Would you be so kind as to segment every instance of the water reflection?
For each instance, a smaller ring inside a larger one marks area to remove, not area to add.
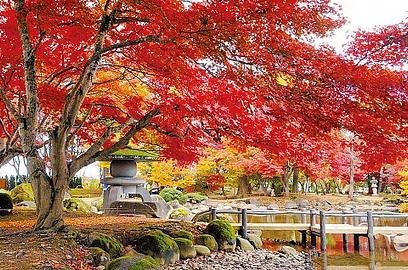
[[[327,250],[324,254],[308,249],[308,250],[314,257],[314,261],[317,269],[360,270],[360,269],[379,270],[383,269],[392,270],[408,270],[408,235],[375,235],[375,252],[369,252],[367,238],[360,237],[359,253],[354,252],[353,239],[353,235],[347,235],[347,246],[343,247],[343,235],[339,234],[330,234],[327,238]],[[281,244],[278,242],[286,242],[301,243],[301,236],[300,232],[290,231],[282,232],[284,231],[262,231],[262,237],[265,241],[264,247],[273,250],[277,250]],[[249,223],[264,223],[268,222],[283,223],[288,223],[301,222],[300,215],[277,215],[275,216],[249,216]],[[406,219],[386,218],[376,218],[374,222],[375,226],[400,226],[406,224]],[[328,223],[341,223],[341,218],[337,217],[328,217]],[[353,221],[358,224],[363,224],[364,220],[361,219]],[[296,245],[297,250],[302,250],[301,245]],[[352,224],[353,220],[350,217],[347,222]],[[318,237],[317,247],[321,246]],[[308,243],[311,238],[308,237]]]

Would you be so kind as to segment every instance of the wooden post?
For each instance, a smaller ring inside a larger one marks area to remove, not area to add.
[[[316,217],[315,213],[313,209],[311,209],[310,212],[310,218],[311,226],[315,226],[316,224]]]
[[[321,251],[324,252],[326,251],[327,247],[326,230],[326,220],[325,213],[324,211],[320,211],[320,227],[321,245]]]
[[[214,208],[209,209],[211,210],[211,216],[210,221],[212,221],[216,219],[217,218],[216,215],[217,210],[218,209]]]
[[[302,247],[306,247],[307,245],[307,231],[301,231],[301,241]]]
[[[359,217],[353,216],[352,221],[353,219],[353,226],[357,226],[360,224],[358,224],[359,222],[358,221]],[[355,208],[353,208],[353,214],[357,214],[357,209]]]
[[[346,254],[348,251],[348,236],[347,234],[343,234],[343,250]],[[347,224],[347,217],[345,216],[345,212],[343,209],[342,214],[343,214],[342,218],[342,222],[343,224]]]
[[[312,227],[316,225],[316,221],[315,214],[313,209],[310,209],[310,223],[311,229],[310,227],[311,235],[311,246],[312,248],[316,248],[316,234],[313,232]]]
[[[358,254],[359,250],[359,236],[361,235],[357,234],[355,234],[353,235],[354,239],[354,252],[357,252]]]
[[[369,246],[369,251],[371,252],[375,250],[374,235],[373,229],[374,225],[374,223],[372,213],[373,212],[369,211],[367,213],[367,219],[368,229],[367,234]]]
[[[306,231],[301,231],[301,243],[303,247],[306,247],[307,245],[307,235]],[[307,222],[307,220],[306,213],[301,213],[301,223],[303,223],[303,224]],[[303,208],[299,209],[303,212],[306,212],[307,209],[303,207]]]
[[[242,208],[241,211],[242,220],[241,223],[241,236],[246,239],[248,238],[248,229],[247,225],[248,221],[247,210],[246,208]]]

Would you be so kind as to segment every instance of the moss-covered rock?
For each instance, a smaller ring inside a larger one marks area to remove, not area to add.
[[[152,257],[141,254],[138,254],[134,256],[126,256],[120,257],[112,261],[109,265],[107,269],[108,270],[145,270],[158,269],[159,265]]]
[[[10,195],[14,203],[19,203],[23,201],[34,201],[34,196],[31,184],[29,183],[22,183],[14,188],[10,191]]]
[[[173,231],[169,233],[170,236],[174,238],[183,238],[187,239],[191,241],[193,241],[194,238],[192,233],[187,231],[182,230],[180,231]]]
[[[109,264],[110,260],[110,254],[108,253],[104,250],[98,247],[92,247],[89,249],[90,253],[89,258],[93,265],[94,266],[96,267],[101,265],[106,267]]]
[[[214,237],[218,244],[219,249],[222,250],[232,251],[235,249],[236,241],[236,237],[235,232],[231,225],[229,221],[216,219],[209,223],[205,230],[205,233],[212,235]]]
[[[176,238],[174,239],[177,244],[179,248],[180,256],[181,259],[185,259],[192,258],[196,257],[197,254],[195,249],[191,240],[183,238]]]
[[[206,234],[202,234],[197,237],[196,242],[198,245],[202,245],[208,247],[210,251],[214,252],[217,251],[218,251],[218,244],[216,240],[212,235]]]
[[[111,258],[116,258],[120,256],[123,246],[120,241],[115,238],[115,237],[111,236],[101,233],[98,233],[90,235],[90,247],[98,247],[110,254]]]
[[[151,256],[155,259],[161,264],[172,264],[180,259],[180,254],[178,246],[176,242],[168,235],[159,230],[154,230],[149,232],[135,241],[136,247],[138,251],[144,254]]]
[[[84,201],[82,199],[76,198],[68,198],[70,199],[65,199],[63,203],[64,207],[67,211],[88,212],[90,212],[92,208],[92,206],[88,204]]]
[[[196,249],[197,256],[207,256],[211,254],[211,252],[209,248],[205,246],[201,245],[194,245],[195,251]]]

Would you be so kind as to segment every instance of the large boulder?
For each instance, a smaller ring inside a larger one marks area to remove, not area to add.
[[[240,237],[237,237],[237,245],[242,249],[240,250],[247,251],[254,251],[255,249],[248,240]]]
[[[185,259],[192,258],[196,257],[197,254],[195,249],[191,240],[183,238],[176,238],[174,239],[177,244],[179,248],[180,256],[181,259]]]
[[[248,234],[248,241],[257,249],[261,249],[263,245],[262,240],[260,236],[255,234]]]
[[[11,213],[13,208],[13,202],[11,196],[6,193],[0,193],[0,215],[6,215]]]
[[[277,210],[275,211],[279,210],[279,206],[278,205],[273,203],[274,204],[270,204],[267,206],[267,210]]]
[[[236,242],[236,237],[235,232],[231,225],[229,221],[216,219],[216,220],[211,221],[207,226],[204,232],[213,236],[217,242],[220,250],[230,251],[234,251],[235,250]]]
[[[14,203],[18,203],[24,201],[34,201],[34,196],[31,184],[29,183],[23,183],[15,187],[10,191],[10,195]]]
[[[91,212],[92,208],[92,206],[87,203],[83,200],[78,198],[70,198],[63,201],[64,208],[68,211],[87,212]]]
[[[293,201],[287,201],[285,204],[285,208],[286,210],[290,210],[297,209],[298,208],[297,204]]]
[[[196,251],[197,256],[207,256],[211,254],[211,252],[209,248],[205,246],[201,245],[194,245],[194,247]]]
[[[151,199],[156,205],[156,215],[161,218],[168,218],[169,214],[172,209],[172,207],[159,195],[151,195]]]
[[[92,247],[98,247],[110,254],[111,258],[116,258],[120,256],[123,246],[121,242],[114,237],[106,234],[100,233],[94,233],[89,236],[89,246]]]
[[[30,208],[36,208],[36,203],[32,201],[22,201],[22,202],[15,204],[18,206]]]
[[[132,256],[126,256],[120,257],[112,261],[109,265],[107,269],[108,270],[146,270],[157,269],[159,268],[159,264],[152,257],[141,254],[136,254]]]
[[[144,254],[151,256],[158,261],[161,265],[168,264],[172,264],[180,259],[180,253],[179,248],[176,242],[168,235],[159,230],[154,230],[149,232],[135,241],[135,244],[138,251]]]
[[[299,209],[308,209],[310,205],[308,200],[304,199],[300,199],[296,202],[297,204]]]
[[[199,245],[207,246],[205,247],[209,248],[209,250],[213,252],[218,251],[218,244],[216,240],[212,235],[206,234],[202,234],[197,237],[196,242]]]

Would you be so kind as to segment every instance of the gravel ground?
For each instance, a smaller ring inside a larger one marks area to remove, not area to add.
[[[222,252],[213,253],[209,256],[205,257],[201,256],[192,259],[182,260],[175,264],[164,267],[163,270],[244,270],[248,269],[255,270],[272,270],[276,269],[285,270],[314,270],[310,257],[307,253],[299,252],[294,255],[288,255],[278,252],[273,252],[265,250],[256,250],[250,252],[244,251],[228,252],[230,253]]]

